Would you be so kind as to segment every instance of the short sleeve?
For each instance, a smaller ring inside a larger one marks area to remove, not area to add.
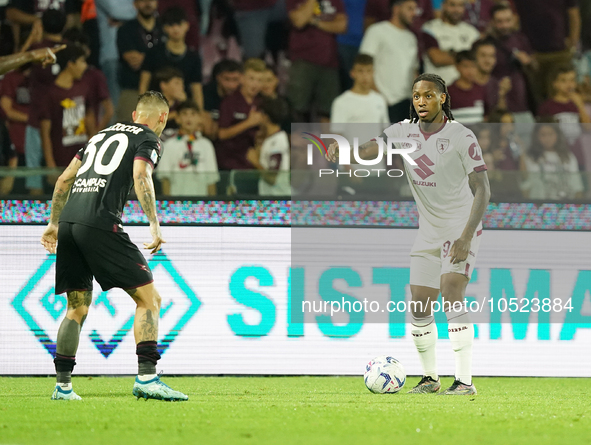
[[[85,146],[78,150],[77,154],[76,152],[75,158],[76,158],[82,161],[84,154],[87,145],[85,145]]]
[[[400,122],[398,122],[385,129],[383,133],[379,136],[383,138],[384,136],[392,138],[400,138],[403,133],[403,124]]]
[[[375,25],[371,25],[364,34],[359,51],[360,53],[367,54],[374,57],[378,54],[379,44],[379,29],[377,29]]]
[[[149,163],[154,167],[158,166],[161,156],[161,146],[160,142],[155,135],[140,143],[134,157],[134,160],[138,159],[143,160]]]
[[[151,73],[155,72],[157,68],[157,47],[154,47],[147,52],[142,65],[141,70],[142,71],[147,71]]]
[[[479,172],[488,170],[482,156],[482,150],[478,143],[477,138],[471,130],[467,130],[458,136],[460,138],[457,142],[458,146],[458,152],[467,175],[473,172],[471,171]]]
[[[0,96],[6,96],[10,98],[14,101],[16,98],[16,91],[17,87],[16,82],[16,72],[13,71],[6,74],[4,78],[0,84]]]
[[[132,22],[127,22],[117,29],[117,45],[119,53],[122,54],[129,51],[136,50],[133,43],[133,40],[130,33]]]
[[[197,83],[202,83],[202,65],[201,58],[197,52],[194,52],[191,56],[190,66],[188,66],[188,72],[185,73],[187,80],[188,84]]]
[[[428,50],[434,48],[439,48],[439,44],[436,38],[428,31],[423,31],[422,36],[423,43],[426,50]]]

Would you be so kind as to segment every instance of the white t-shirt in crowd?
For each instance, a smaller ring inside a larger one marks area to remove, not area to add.
[[[217,183],[220,179],[214,147],[211,141],[198,132],[193,135],[179,135],[171,137],[163,142],[163,151],[161,159],[156,170],[158,178],[169,180],[171,185],[170,194],[174,196],[208,196],[208,185]]]
[[[386,101],[382,95],[372,90],[367,94],[359,94],[348,90],[343,93],[333,101],[331,111],[331,131],[337,131],[338,124],[364,123],[389,124],[388,110]]]
[[[480,33],[475,27],[465,22],[461,22],[456,25],[452,25],[444,22],[439,18],[430,21],[424,24],[422,29],[425,34],[425,42],[427,50],[424,56],[424,64],[425,72],[436,74],[442,77],[448,86],[460,77],[455,65],[436,67],[431,61],[427,53],[429,48],[437,47],[443,51],[451,51],[458,52],[466,50],[470,50],[474,42],[480,38]]]
[[[374,56],[375,82],[378,89],[386,98],[388,105],[393,105],[411,97],[412,83],[419,67],[418,52],[418,44],[416,36],[409,29],[400,29],[387,20],[372,25],[366,30],[360,48],[358,52]]]
[[[263,196],[290,196],[291,192],[289,170],[290,172],[290,146],[289,139],[285,131],[280,131],[264,139],[261,149],[259,162],[265,170],[278,171],[275,184],[270,184],[262,178],[259,181],[259,194]]]

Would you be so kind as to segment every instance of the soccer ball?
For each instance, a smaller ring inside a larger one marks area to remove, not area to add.
[[[387,393],[391,394],[399,392],[405,384],[406,376],[405,371],[401,363],[392,357],[388,356],[380,356],[370,361],[366,366],[366,370],[364,376],[365,386],[373,393],[382,394]]]

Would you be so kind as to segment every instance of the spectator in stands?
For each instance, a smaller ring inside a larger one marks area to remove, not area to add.
[[[448,87],[448,91],[452,99],[451,104],[455,120],[463,124],[470,124],[484,122],[485,111],[489,112],[492,107],[487,102],[487,92],[484,86],[475,83],[477,68],[474,55],[471,51],[462,51],[456,54],[456,68],[460,76],[453,84]]]
[[[364,28],[366,29],[374,23],[391,19],[391,0],[367,0],[365,11]],[[432,0],[417,0],[417,4],[416,13],[411,28],[417,35],[421,33],[421,29],[424,24],[425,23],[435,18],[433,9]]]
[[[236,169],[240,170],[253,168],[251,163],[246,159],[247,150],[255,145],[255,136],[263,118],[258,108],[260,101],[259,94],[261,90],[263,77],[267,65],[260,59],[248,59],[243,65],[240,86],[236,91],[223,99],[220,108],[218,139],[216,146],[217,159],[220,170],[229,170]]]
[[[158,3],[158,15],[162,17],[165,13],[167,9],[174,7],[180,8],[184,11],[186,19],[189,25],[189,29],[185,36],[185,42],[189,48],[200,48],[200,19],[200,15],[209,15],[209,5],[212,0],[160,0]],[[207,31],[207,25],[203,28]],[[204,9],[202,13],[201,13],[200,9]]]
[[[536,115],[545,119],[552,118],[556,120],[560,125],[562,131],[570,144],[574,143],[581,134],[581,128],[580,123],[591,123],[591,119],[587,113],[582,97],[576,92],[576,73],[572,65],[560,66],[554,70],[552,78],[552,93],[551,98],[541,104]]]
[[[187,100],[183,74],[180,70],[172,67],[165,67],[154,74],[154,84],[153,88],[162,93],[169,103],[169,112],[167,124],[161,136],[162,140],[164,140],[171,136],[179,126],[177,119],[177,108],[179,104]]]
[[[11,0],[6,10],[6,18],[13,26],[13,31],[15,35],[15,47],[19,48],[25,39],[21,39],[21,34],[26,34],[30,31],[32,27],[47,10],[59,10],[64,16],[68,16],[69,22],[72,26],[75,18],[76,8],[76,4],[75,0],[60,0],[56,1],[40,0]]]
[[[491,149],[493,155],[495,166],[498,170],[513,171],[519,168],[518,160],[522,157],[525,145],[518,133],[517,135],[515,121],[513,115],[507,109],[495,109],[489,116],[488,122],[496,125],[489,125],[493,132],[491,136],[494,142]],[[531,130],[532,126],[524,126]]]
[[[19,160],[17,153],[14,146],[11,142],[8,132],[6,128],[0,120],[0,166],[5,167],[15,168],[18,166]],[[14,185],[14,177],[10,176],[3,177],[0,177],[0,196],[2,196],[10,194]]]
[[[241,66],[239,62],[228,59],[223,59],[215,65],[212,71],[212,77],[208,84],[205,85],[203,89],[204,112],[202,116],[204,130],[204,134],[212,139],[217,139],[218,123],[220,112],[220,106],[223,99],[237,90],[240,84]]]
[[[347,29],[345,33],[337,35],[337,44],[339,59],[339,74],[341,89],[346,90],[351,88],[353,84],[349,74],[352,68],[354,59],[358,52],[364,33],[364,21],[366,0],[343,0],[345,10],[348,20]]]
[[[281,124],[281,129],[287,133],[288,135],[291,134],[291,125],[292,121],[291,116],[292,114],[290,105],[286,98],[279,94],[278,90],[279,84],[279,79],[277,74],[271,66],[267,65],[263,74],[261,92],[261,96],[265,98],[277,99],[283,102],[286,110],[285,117]]]
[[[102,130],[108,126],[114,114],[114,106],[111,100],[106,77],[101,70],[91,65],[89,65],[85,72],[81,81],[86,82],[89,88],[90,101],[94,106],[93,111],[96,118],[96,126],[97,130]],[[85,34],[78,28],[71,28],[64,33],[64,39],[70,43],[74,43],[80,45],[86,50],[87,60],[90,54],[89,41]]]
[[[196,49],[190,48],[185,44],[185,36],[189,28],[188,22],[182,9],[174,7],[167,10],[162,17],[162,28],[167,38],[165,43],[161,43],[149,50],[142,65],[140,78],[139,93],[142,94],[149,89],[151,80],[152,74],[162,68],[169,66],[179,69],[183,73],[187,95],[193,99],[202,110],[203,108],[203,99],[201,82],[202,78],[202,67],[200,55]]]
[[[353,80],[353,87],[349,90],[344,92],[333,101],[331,112],[331,131],[336,131],[342,133],[346,130],[346,126],[341,129],[334,127],[334,124],[345,124],[366,123],[389,124],[390,122],[386,100],[383,96],[372,89],[374,74],[374,61],[373,57],[367,54],[360,53],[356,57],[350,75]]]
[[[535,53],[534,57],[539,65],[540,76],[537,76],[538,82],[534,85],[538,104],[551,95],[550,88],[552,82],[550,78],[554,69],[558,66],[570,63],[580,38],[581,28],[581,20],[577,0],[536,0],[534,8],[530,0],[513,0],[520,18],[521,28],[528,38]]]
[[[268,27],[271,22],[281,21],[286,19],[285,0],[234,0],[235,18],[238,27],[244,58],[263,58],[265,51],[265,40]]]
[[[477,71],[474,80],[476,84],[485,88],[487,97],[486,103],[490,106],[500,109],[506,110],[507,106],[507,95],[511,88],[511,83],[510,78],[505,78],[498,80],[492,76],[493,71],[496,64],[496,49],[493,39],[485,38],[474,43],[472,49],[475,59]]]
[[[482,33],[485,33],[491,18],[491,9],[498,0],[465,0],[465,6],[464,21],[470,24],[476,28]],[[433,0],[433,8],[437,10],[441,9],[442,0]]]
[[[582,198],[584,188],[577,160],[569,148],[565,137],[557,124],[544,123],[536,125],[532,138],[532,142],[522,165],[522,170],[527,173],[526,179],[521,185],[524,196],[531,199],[550,200],[565,200]]]
[[[99,61],[101,69],[106,76],[111,99],[116,106],[120,95],[119,74],[119,56],[117,46],[117,35],[118,29],[124,21],[132,20],[136,14],[133,4],[133,0],[94,0],[96,5],[97,21],[100,39]]]
[[[409,30],[415,15],[416,7],[416,0],[393,0],[390,20],[377,23],[369,27],[365,34],[359,52],[373,56],[375,67],[375,84],[378,90],[387,99],[390,122],[396,122],[408,118],[411,101],[410,96],[413,81],[417,74],[419,66],[418,53],[418,42],[414,33]]]
[[[39,112],[40,130],[44,156],[47,167],[65,167],[69,164],[79,149],[85,145],[90,135],[94,134],[96,129],[95,118],[90,100],[88,85],[82,82],[76,82],[82,78],[87,67],[86,58],[86,51],[79,45],[69,44],[67,48],[60,52],[57,56],[61,70],[55,81],[44,94]]]
[[[6,117],[6,124],[9,136],[18,157],[18,165],[25,165],[25,132],[28,119],[30,100],[30,74],[31,70],[30,66],[24,66],[16,70],[10,72],[5,75],[0,85],[0,105]]]
[[[33,65],[31,69],[30,82],[30,94],[31,100],[27,126],[25,132],[25,154],[27,167],[36,168],[41,166],[43,159],[42,146],[39,129],[40,125],[38,115],[43,100],[48,89],[61,69],[58,63],[49,66]],[[65,43],[62,36],[66,23],[66,17],[63,12],[56,10],[46,10],[42,16],[43,40],[37,44],[31,45],[31,49],[46,47],[52,47],[57,44]],[[43,194],[41,177],[37,176],[26,177],[26,185],[32,195]]]
[[[178,136],[170,138],[163,142],[163,154],[156,173],[162,184],[162,194],[169,196],[216,196],[216,184],[220,178],[217,165],[215,150],[212,142],[201,134],[201,114],[197,105],[192,101],[186,101],[179,104],[177,108],[177,119],[179,123]]]
[[[455,66],[455,54],[461,51],[470,49],[472,45],[480,36],[479,31],[473,26],[463,21],[465,10],[465,0],[444,0],[442,4],[442,12],[441,17],[428,22],[423,26],[424,40],[426,51],[424,58],[425,71],[440,75],[447,84],[451,84],[460,76]]]
[[[162,34],[161,25],[156,21],[157,0],[135,0],[134,5],[137,10],[137,17],[123,24],[117,32],[117,45],[120,58],[120,83],[121,91],[118,105],[117,116],[118,121],[129,121],[137,103],[141,67],[144,61],[146,53],[155,46],[159,44]]]
[[[329,121],[331,103],[340,92],[338,69],[338,56],[336,35],[344,33],[347,28],[347,17],[344,11],[342,0],[326,0],[319,2],[315,0],[287,0],[287,8],[291,24],[289,43],[289,50],[292,63],[287,95],[295,114],[294,119],[298,122],[310,121],[306,117],[314,109],[322,121]]]
[[[504,78],[510,79],[511,88],[506,98],[506,108],[512,112],[517,123],[534,123],[535,119],[529,108],[528,97],[528,88],[526,70],[533,70],[536,65],[529,42],[526,36],[517,30],[517,20],[510,5],[506,3],[501,3],[494,6],[491,11],[492,20],[491,25],[491,36],[496,48],[496,63],[492,74],[495,79],[500,80]]]
[[[264,98],[261,104],[261,125],[266,136],[261,145],[249,149],[246,156],[248,160],[261,174],[258,185],[258,193],[262,196],[290,196],[291,192],[289,175],[290,167],[290,149],[289,138],[286,132],[281,129],[281,124],[285,119],[288,112],[285,102],[277,98]]]

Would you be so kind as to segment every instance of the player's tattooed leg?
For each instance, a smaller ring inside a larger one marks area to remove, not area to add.
[[[139,342],[152,341],[157,340],[158,324],[158,320],[153,315],[152,311],[148,309],[145,314],[141,317],[140,322],[140,333]]]

